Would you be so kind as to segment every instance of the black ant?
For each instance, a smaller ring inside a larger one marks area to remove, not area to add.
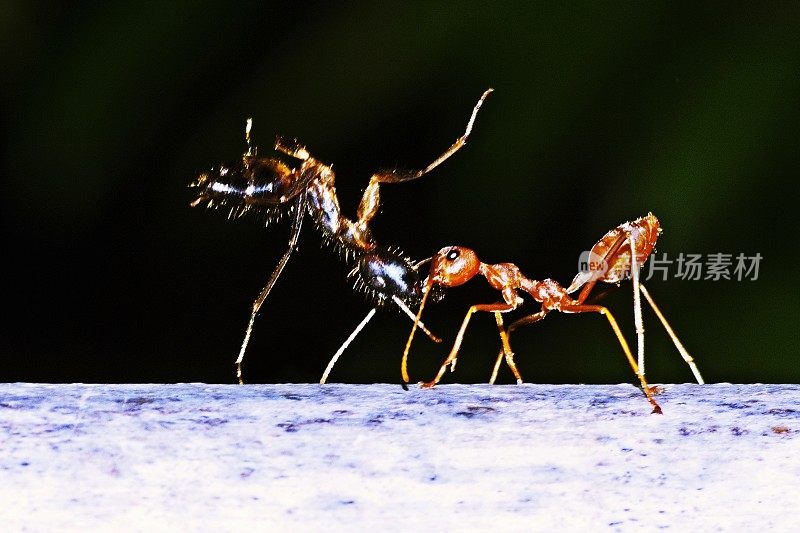
[[[471,316],[477,311],[494,312],[502,345],[489,382],[494,382],[503,357],[519,383],[523,381],[515,364],[509,340],[511,333],[518,327],[540,321],[552,310],[568,313],[596,312],[606,317],[617,338],[632,369],[639,379],[643,390],[655,413],[661,413],[661,408],[653,397],[653,391],[644,377],[644,333],[639,295],[640,290],[654,310],[699,383],[704,383],[693,359],[687,352],[639,279],[639,267],[644,264],[652,252],[661,231],[658,219],[651,213],[644,217],[623,224],[605,234],[591,249],[590,257],[598,258],[594,268],[577,274],[567,289],[552,279],[538,281],[525,277],[516,265],[510,263],[488,264],[481,262],[473,250],[457,246],[443,248],[432,257],[429,276],[424,283],[423,295],[416,318],[421,316],[429,290],[436,286],[447,288],[462,285],[477,275],[484,276],[491,286],[502,293],[503,302],[470,306],[457,335],[453,347],[432,381],[421,384],[427,388],[435,386],[442,377],[448,365],[453,369]],[[634,292],[634,314],[638,340],[639,364],[635,359],[614,317],[606,307],[584,303],[597,282],[618,283],[627,277],[632,277]],[[542,304],[540,311],[517,320],[505,330],[501,314],[515,309],[524,303],[517,291],[523,291]],[[404,352],[401,368],[404,383],[408,383],[407,360],[416,327],[416,322],[410,333]],[[569,295],[581,289],[577,299]]]
[[[221,165],[201,174],[190,186],[201,190],[190,206],[229,207],[229,218],[236,218],[251,210],[264,213],[269,222],[288,212],[291,216],[291,228],[288,246],[252,306],[249,320],[239,354],[235,362],[237,380],[242,383],[242,363],[257,315],[296,247],[306,212],[312,217],[324,240],[338,249],[345,259],[357,263],[349,275],[355,278],[354,288],[362,290],[375,302],[376,307],[390,300],[413,319],[415,314],[407,306],[417,306],[422,295],[422,287],[418,273],[419,266],[427,261],[415,263],[396,248],[379,246],[370,231],[369,224],[380,206],[379,188],[381,183],[399,183],[414,180],[427,174],[459,150],[467,141],[479,110],[492,89],[487,89],[474,107],[465,131],[447,150],[422,170],[381,170],[373,174],[359,204],[356,221],[346,218],[341,212],[335,186],[335,175],[331,166],[316,159],[296,139],[288,140],[278,136],[273,149],[300,161],[299,166],[291,167],[279,159],[257,156],[257,149],[251,142],[252,119],[247,120],[245,135],[247,150],[238,161]],[[374,308],[350,336],[331,362],[321,381],[325,381],[330,368],[343,350],[374,315]],[[419,325],[434,341],[441,340]]]

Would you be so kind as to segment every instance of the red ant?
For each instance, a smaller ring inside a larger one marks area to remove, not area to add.
[[[368,226],[378,210],[380,203],[379,186],[383,183],[399,183],[414,180],[427,174],[458,151],[466,143],[479,109],[492,89],[487,89],[474,107],[465,132],[442,154],[422,170],[381,170],[373,174],[359,204],[356,221],[346,218],[341,212],[335,186],[335,175],[331,166],[316,159],[298,141],[277,137],[274,149],[299,161],[299,166],[291,167],[279,159],[257,156],[257,149],[251,142],[252,119],[248,119],[245,132],[247,149],[240,160],[214,168],[201,174],[190,186],[201,190],[190,206],[229,207],[229,218],[237,218],[250,210],[266,214],[267,223],[288,212],[291,216],[291,228],[288,246],[252,306],[249,320],[239,354],[235,362],[237,380],[242,383],[242,362],[257,315],[296,247],[305,213],[313,218],[325,241],[337,248],[347,261],[352,258],[356,264],[349,276],[357,278],[353,287],[364,291],[378,306],[390,300],[413,319],[414,315],[407,306],[420,302],[422,287],[417,270],[422,263],[414,263],[396,248],[378,246]],[[334,358],[323,377],[323,383],[335,359],[374,315],[374,308],[355,330]],[[440,341],[420,324],[420,328],[435,341]]]
[[[430,273],[425,283],[417,317],[421,317],[428,291],[435,286],[448,288],[462,285],[477,275],[482,275],[493,288],[501,292],[504,301],[500,303],[474,305],[469,308],[450,352],[433,380],[421,385],[427,388],[435,386],[440,380],[449,364],[454,371],[458,353],[467,327],[473,312],[494,312],[502,345],[490,381],[494,383],[500,363],[503,357],[519,383],[523,381],[515,363],[509,341],[510,334],[518,327],[540,321],[552,310],[568,313],[596,312],[606,317],[617,338],[632,369],[639,379],[643,390],[655,413],[662,412],[645,378],[643,367],[643,329],[638,291],[643,293],[699,382],[704,383],[693,360],[678,339],[644,286],[639,282],[638,271],[652,252],[661,231],[658,219],[651,213],[644,217],[621,225],[607,233],[591,248],[590,257],[600,258],[599,264],[603,267],[579,273],[567,289],[552,279],[538,281],[526,278],[515,264],[507,263],[490,265],[480,261],[473,250],[456,246],[442,248],[431,260]],[[599,305],[590,305],[585,302],[597,282],[617,283],[629,277],[633,278],[635,319],[639,345],[639,364],[635,361],[628,345],[615,319],[608,309]],[[517,320],[505,330],[501,314],[515,309],[524,302],[517,291],[523,291],[542,304],[540,311]],[[401,368],[404,382],[408,384],[407,359],[417,324],[411,330],[404,352]],[[574,300],[570,295],[582,288],[579,296]]]

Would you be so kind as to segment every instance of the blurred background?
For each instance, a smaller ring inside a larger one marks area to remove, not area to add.
[[[796,3],[702,7],[693,2],[552,4],[402,3],[397,5],[275,2],[34,3],[10,1],[0,9],[0,62],[3,283],[0,381],[105,382],[234,382],[233,368],[251,305],[285,247],[289,229],[286,221],[266,228],[257,216],[228,221],[224,212],[190,208],[189,182],[202,170],[242,155],[244,118],[254,117],[254,139],[267,154],[275,134],[299,137],[316,157],[335,166],[341,208],[351,217],[372,171],[386,167],[422,168],[459,136],[480,93],[493,86],[467,147],[423,180],[382,188],[382,208],[372,227],[379,243],[397,245],[414,258],[427,257],[448,243],[473,247],[486,262],[515,262],[529,277],[569,282],[576,273],[578,257],[612,227],[652,211],[665,228],[656,252],[674,260],[681,254],[732,254],[731,280],[688,281],[673,277],[651,280],[647,286],[709,381],[790,382],[800,381],[797,194],[800,75],[800,16]],[[349,268],[322,244],[313,224],[306,224],[296,253],[259,316],[244,366],[250,382],[302,382],[318,380],[330,356],[370,308],[345,278]],[[519,367],[528,381],[546,383],[635,382],[608,324],[600,316],[551,314],[545,321],[520,331],[513,339]],[[399,382],[399,358],[412,323],[392,312],[378,315],[344,355],[330,381]],[[496,301],[499,297],[479,278],[426,309],[425,322],[446,340],[438,346],[418,336],[412,351],[411,376],[429,379],[445,356],[468,305]],[[478,314],[467,333],[457,371],[444,382],[486,382],[499,346],[493,317]],[[693,378],[651,311],[645,307],[647,374],[652,382],[690,382]],[[603,297],[634,345],[630,282]],[[736,255],[763,256],[757,280],[735,280]],[[539,309],[529,298],[521,314]],[[500,381],[510,384],[512,375],[503,367]]]

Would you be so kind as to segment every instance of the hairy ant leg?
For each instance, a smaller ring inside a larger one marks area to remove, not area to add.
[[[244,384],[242,373],[242,363],[250,338],[256,317],[261,307],[271,291],[289,260],[291,254],[295,251],[302,226],[306,207],[306,194],[302,193],[297,199],[293,207],[294,212],[288,245],[286,250],[278,262],[266,284],[259,294],[252,305],[251,312],[243,341],[237,358],[235,362],[236,376],[239,384]]]
[[[470,135],[478,113],[489,94],[494,90],[490,88],[483,93],[474,107],[466,128],[464,134],[460,137],[444,152],[424,169],[415,171],[387,170],[379,171],[373,175],[372,180],[382,183],[396,183],[414,180],[423,176],[431,171],[457,152],[461,148],[465,145]]]

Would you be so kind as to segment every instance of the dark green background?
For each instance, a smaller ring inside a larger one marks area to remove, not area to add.
[[[351,217],[372,170],[389,166],[417,167],[428,163],[460,134],[475,100],[486,87],[493,87],[468,146],[425,180],[383,189],[383,208],[373,227],[378,239],[420,258],[456,242],[475,248],[486,262],[515,261],[530,277],[571,281],[579,254],[615,225],[653,210],[665,227],[657,252],[760,254],[764,257],[758,281],[650,281],[649,288],[710,381],[796,382],[800,380],[797,193],[800,74],[800,20],[796,3],[697,7],[694,2],[506,4],[481,3],[319,4],[222,2],[86,3],[74,7],[6,1],[0,11],[0,81],[2,85],[2,152],[3,308],[0,379],[30,381],[230,381],[249,306],[285,245],[286,223],[265,230],[254,217],[231,222],[222,213],[189,208],[188,182],[203,168],[241,155],[244,118],[255,117],[254,137],[265,153],[276,133],[299,137],[317,157],[334,165],[342,208]],[[300,246],[258,320],[245,368],[252,382],[315,381],[338,345],[369,308],[344,280],[347,269],[306,225]],[[554,315],[514,338],[519,366],[529,382],[633,382],[615,339],[602,317]],[[353,345],[331,378],[335,381],[398,381],[398,360],[411,323],[398,316],[383,313]],[[479,315],[467,336],[457,373],[446,380],[485,381],[498,347],[493,318]],[[654,382],[691,381],[691,376],[652,314],[646,308],[648,375]],[[478,279],[426,311],[427,323],[450,342],[468,305],[498,297]],[[411,356],[414,378],[429,377],[447,350],[419,337]],[[629,283],[604,299],[634,342]]]

